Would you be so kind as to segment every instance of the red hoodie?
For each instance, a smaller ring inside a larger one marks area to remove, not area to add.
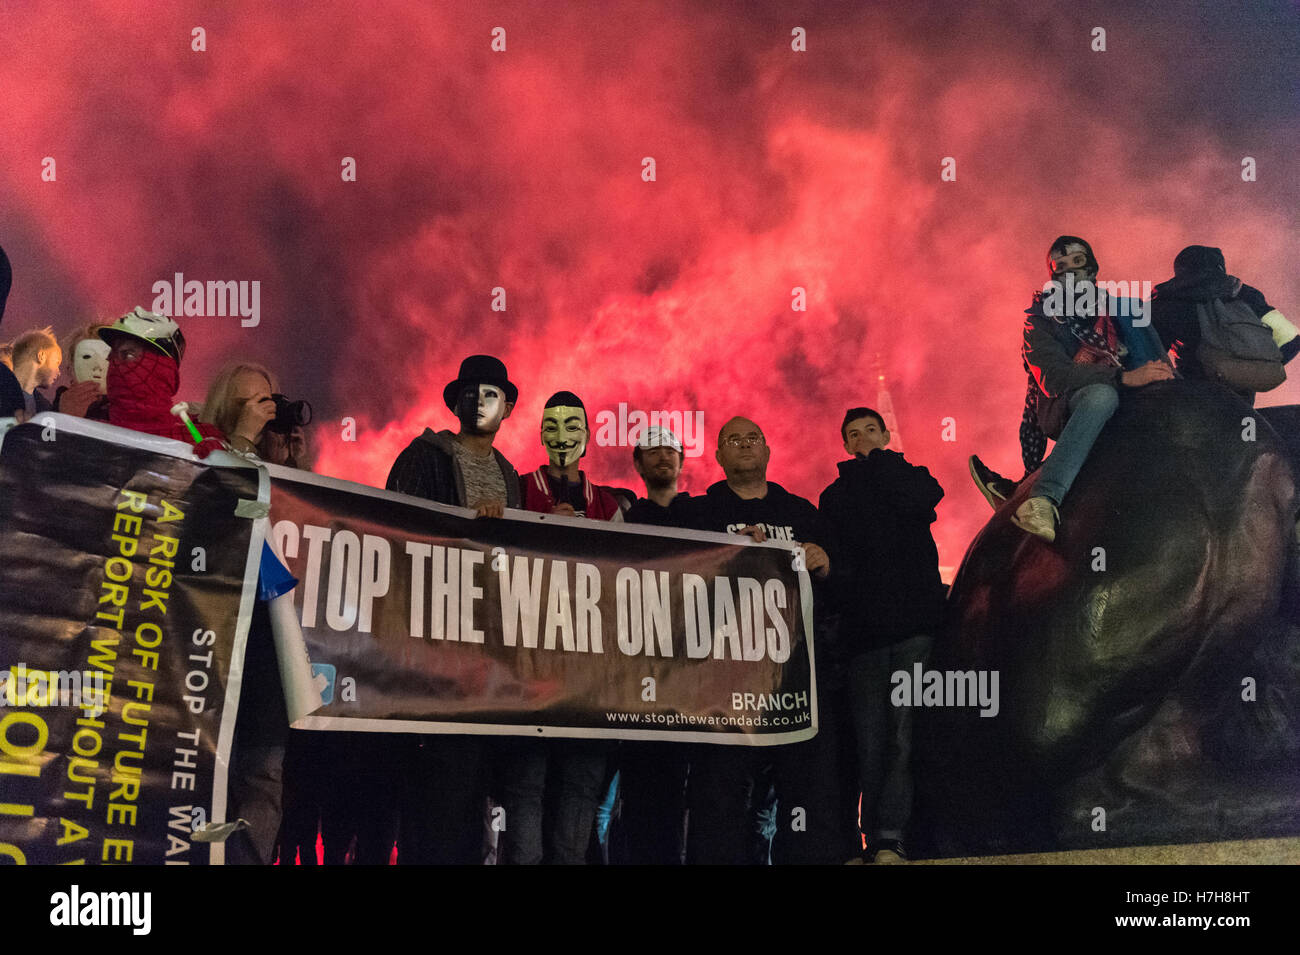
[[[552,513],[555,503],[546,474],[546,464],[535,471],[520,476],[523,507],[534,512]],[[579,477],[586,506],[584,510],[585,517],[597,520],[610,520],[621,519],[621,512],[616,499],[610,492],[591,483],[584,472],[579,471]]]

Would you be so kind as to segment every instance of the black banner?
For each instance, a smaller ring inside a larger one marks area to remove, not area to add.
[[[0,445],[0,860],[33,863],[202,863],[223,861],[222,845],[193,838],[199,830],[226,823],[226,780],[263,541],[268,534],[301,584],[269,604],[291,718],[301,727],[337,730],[626,738],[759,745],[800,741],[816,733],[816,688],[811,666],[811,594],[799,552],[786,543],[512,512],[504,519],[475,520],[469,512],[289,469],[260,467],[220,451],[200,463],[185,444],[61,415],[43,415],[4,433]]]
[[[192,840],[196,830],[225,820],[226,776],[246,637],[262,543],[252,518],[265,509],[266,477],[253,467],[212,467],[194,460],[185,444],[59,415],[45,415],[5,433],[0,448],[0,807],[0,855],[4,862],[178,864],[221,862],[222,846]]]
[[[294,725],[318,729],[653,739],[766,745],[808,739],[816,730],[816,690],[810,663],[811,595],[800,553],[784,542],[751,543],[747,538],[508,511],[505,519],[475,519],[469,511],[272,466],[271,538],[299,582],[292,598],[324,706]]]

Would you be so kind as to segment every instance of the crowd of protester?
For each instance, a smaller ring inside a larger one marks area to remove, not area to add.
[[[425,430],[395,459],[385,488],[500,518],[508,507],[583,518],[781,539],[801,544],[815,595],[819,732],[806,742],[767,747],[693,745],[665,742],[501,738],[476,735],[384,735],[288,730],[265,606],[251,623],[231,772],[231,812],[249,823],[226,843],[228,862],[316,864],[318,838],[326,864],[515,863],[831,863],[904,861],[913,801],[910,768],[911,708],[889,705],[891,675],[924,663],[940,624],[945,593],[931,529],[943,490],[927,469],[892,451],[885,418],[867,406],[848,408],[839,427],[846,459],[816,505],[768,478],[771,448],[759,423],[738,415],[721,426],[714,455],[725,477],[695,497],[677,490],[686,460],[678,436],[657,426],[645,431],[630,454],[645,495],[595,482],[580,466],[591,435],[585,405],[573,390],[559,389],[545,402],[540,431],[548,462],[521,475],[493,443],[518,402],[518,390],[499,358],[473,354],[442,393],[458,430]],[[1177,256],[1174,278],[1158,287],[1152,324],[1132,321],[1140,311],[1101,297],[1081,314],[1053,315],[1038,292],[1026,313],[1022,354],[1029,382],[1020,433],[1026,477],[1011,483],[972,457],[970,472],[990,503],[1000,507],[1026,479],[1035,482],[1011,519],[1028,533],[1053,541],[1070,486],[1124,391],[1177,377],[1213,378],[1253,402],[1256,383],[1274,380],[1256,365],[1241,379],[1210,346],[1223,346],[1214,315],[1254,316],[1263,330],[1260,359],[1285,365],[1300,349],[1300,335],[1258,291],[1229,275],[1220,250],[1193,245]],[[217,448],[310,470],[309,407],[284,397],[273,371],[249,360],[230,363],[213,378],[201,407],[176,402],[186,341],[176,320],[137,307],[113,322],[70,328],[61,342],[49,326],[25,331],[0,351],[0,416],[25,421],[52,410],[185,441],[202,457]],[[1099,268],[1089,243],[1062,235],[1048,250],[1049,277],[1094,282]],[[11,274],[0,249],[0,318]],[[67,367],[70,381],[49,395]]]

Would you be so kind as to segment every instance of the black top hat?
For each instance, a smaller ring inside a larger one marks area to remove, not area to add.
[[[449,383],[444,389],[444,402],[450,410],[455,411],[457,393],[464,383],[493,384],[504,389],[507,401],[514,403],[518,398],[518,388],[509,381],[504,363],[492,356],[484,355],[472,355],[462,361],[457,378]]]

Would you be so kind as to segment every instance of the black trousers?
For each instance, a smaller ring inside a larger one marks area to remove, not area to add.
[[[400,833],[398,843],[398,864],[403,865],[480,865],[483,860],[483,807],[486,794],[484,779],[486,744],[483,737],[462,735],[429,735],[406,736],[407,760],[403,768]]]
[[[687,856],[689,864],[746,864],[754,861],[755,817],[766,796],[765,772],[769,767],[777,798],[775,835],[772,844],[772,861],[776,864],[842,864],[860,853],[855,821],[846,808],[850,801],[844,796],[845,768],[842,764],[837,712],[829,693],[819,698],[818,733],[810,741],[774,747],[698,746],[691,760],[689,795],[690,817]]]
[[[619,751],[622,794],[622,823],[626,848],[626,863],[646,865],[678,865],[682,863],[689,747],[682,743],[625,741]]]

